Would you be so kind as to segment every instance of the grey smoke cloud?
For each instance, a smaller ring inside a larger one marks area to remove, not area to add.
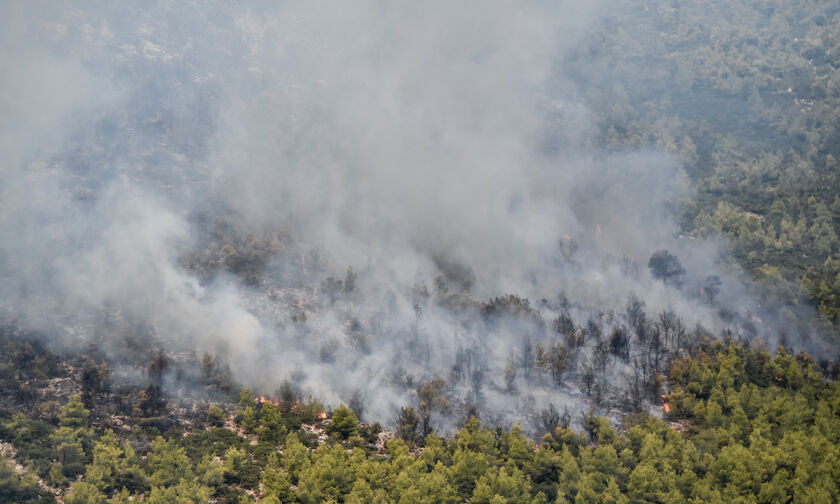
[[[592,120],[572,84],[563,79],[562,56],[581,40],[606,5],[575,2],[379,2],[230,5],[222,2],[197,5],[163,1],[152,4],[4,5],[0,86],[3,182],[0,188],[0,264],[2,308],[7,318],[55,335],[69,345],[97,340],[106,349],[113,339],[98,327],[105,312],[145,326],[160,345],[211,351],[224,357],[243,384],[271,390],[289,378],[333,406],[361,390],[367,398],[369,418],[390,422],[397,408],[414,398],[405,378],[447,377],[459,348],[472,348],[488,357],[483,402],[488,415],[521,422],[524,403],[565,405],[578,410],[588,407],[577,386],[529,385],[514,402],[499,389],[506,360],[520,352],[522,337],[534,328],[516,320],[490,331],[473,308],[455,312],[424,301],[418,318],[413,287],[444,272],[452,292],[460,292],[465,271],[475,277],[470,294],[475,300],[513,293],[529,298],[550,325],[561,293],[578,306],[571,311],[581,324],[598,312],[621,312],[630,294],[640,295],[650,313],[673,308],[691,326],[700,322],[715,333],[731,325],[712,308],[651,278],[645,264],[652,251],[667,247],[685,263],[692,290],[710,273],[723,277],[721,300],[755,310],[758,304],[741,278],[720,268],[716,243],[679,240],[668,210],[691,196],[691,187],[677,161],[660,152],[602,153],[591,144]],[[279,231],[293,237],[255,286],[227,273],[203,279],[183,267],[183,256],[211,241],[208,220],[230,222],[241,234]],[[359,273],[357,292],[328,304],[320,287],[326,275],[341,277],[349,264]],[[299,257],[314,248],[324,259],[324,270],[302,268]],[[309,316],[304,324],[290,320],[303,306]],[[573,240],[579,249],[570,259],[562,254]],[[622,266],[622,256],[638,266],[636,274]],[[461,384],[453,391],[466,398],[470,385]],[[546,331],[534,333],[535,343],[550,339]],[[619,383],[627,370],[619,366],[613,380]],[[354,317],[361,328],[347,327]]]

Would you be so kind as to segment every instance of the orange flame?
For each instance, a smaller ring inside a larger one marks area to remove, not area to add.
[[[279,406],[279,402],[277,401],[271,400],[271,399],[264,396],[259,396],[254,399],[254,402],[258,404],[269,403],[273,404],[275,406]]]
[[[663,406],[665,413],[669,413],[671,408],[670,407],[668,403],[665,399],[666,399],[666,395],[662,393],[661,397],[663,400]]]
[[[327,418],[327,413],[325,412],[320,412],[316,415],[318,419],[323,420]]]

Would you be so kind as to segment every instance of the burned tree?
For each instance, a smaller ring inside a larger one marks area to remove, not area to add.
[[[359,419],[363,418],[365,410],[365,395],[361,391],[357,389],[352,395],[348,403],[348,407],[354,412],[355,412]]]
[[[300,403],[301,399],[301,393],[294,384],[288,381],[284,381],[280,387],[277,394],[279,398],[279,405],[280,411],[284,414],[289,414],[296,405]]]
[[[646,323],[646,315],[644,311],[644,302],[638,299],[635,295],[631,295],[627,303],[625,310],[625,314],[628,324],[634,331],[641,341],[642,341]]]
[[[659,386],[660,377],[663,370],[667,354],[667,349],[663,341],[662,333],[658,324],[646,328],[646,336],[642,342],[639,355],[633,361],[635,372],[641,375],[641,380],[644,387],[649,393],[655,393]]]
[[[552,403],[548,408],[540,410],[538,418],[539,427],[543,432],[550,433],[554,433],[557,428],[561,426],[561,416]]]
[[[710,305],[714,303],[715,299],[720,292],[721,281],[719,276],[711,275],[706,277],[703,288],[701,290],[701,294],[704,300]]]
[[[600,322],[601,315],[599,312],[597,321],[595,318],[590,317],[587,321],[587,333],[589,337],[597,342],[601,339],[602,333]]]
[[[659,314],[658,326],[661,332],[663,342],[665,346],[665,350],[678,354],[685,340],[686,329],[680,318],[671,310],[666,310]]]
[[[205,384],[208,393],[211,398],[221,398],[232,393],[234,387],[231,371],[227,365],[219,362],[217,358],[205,352],[202,357],[200,365],[201,374]]]
[[[530,378],[532,369],[534,365],[534,355],[533,344],[530,336],[525,335],[522,340],[522,346],[521,365],[523,369],[526,380]]]
[[[343,288],[345,293],[350,293],[356,290],[356,283],[357,275],[353,268],[348,266],[346,271],[344,280],[343,284]]]
[[[629,361],[630,351],[630,343],[629,336],[626,329],[622,326],[618,326],[613,329],[610,335],[609,342],[609,348],[611,353],[625,363]]]
[[[471,374],[473,362],[473,353],[470,348],[469,350],[460,346],[456,351],[455,360],[450,373],[452,378],[453,383],[464,383]]]
[[[82,370],[81,376],[82,388],[82,400],[86,408],[93,409],[93,398],[98,395],[110,392],[110,378],[111,372],[110,368],[106,362],[102,362],[99,366],[92,361],[87,361]]]
[[[152,360],[149,363],[147,370],[148,375],[152,385],[159,387],[162,385],[163,375],[168,368],[170,363],[168,358],[163,350],[158,350],[153,356]]]
[[[487,374],[487,370],[486,366],[477,366],[472,372],[470,379],[471,391],[477,404],[480,404],[482,399],[482,390]]]
[[[507,361],[504,373],[505,391],[511,394],[516,394],[518,391],[516,384],[517,369],[510,357]]]
[[[566,312],[563,312],[554,320],[553,324],[553,328],[556,333],[564,335],[564,336],[575,332],[576,328],[570,316]]]
[[[330,304],[334,304],[338,295],[344,291],[344,283],[339,279],[330,276],[325,279],[322,283],[321,287],[321,291],[326,294]]]
[[[591,396],[592,390],[595,383],[595,367],[590,359],[586,359],[581,365],[580,370],[580,382],[581,390],[589,397]]]
[[[568,353],[565,347],[561,344],[552,342],[545,350],[541,345],[537,344],[536,362],[538,367],[549,372],[554,383],[558,386],[562,384],[562,376],[567,367],[568,361]]]
[[[166,401],[160,386],[150,385],[140,393],[140,398],[134,407],[133,414],[138,420],[140,425],[151,426],[161,426],[164,422],[163,414],[166,408]]]

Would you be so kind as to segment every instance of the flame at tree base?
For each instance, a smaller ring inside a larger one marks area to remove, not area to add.
[[[258,404],[269,403],[273,404],[275,406],[279,406],[279,401],[272,400],[263,396],[259,396],[254,399],[254,402]]]

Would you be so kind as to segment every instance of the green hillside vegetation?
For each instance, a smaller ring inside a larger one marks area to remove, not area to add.
[[[837,329],[840,321],[840,130],[840,8],[835,2],[762,0],[729,2],[717,1],[699,3],[623,1],[567,59],[564,72],[571,68],[571,81],[595,115],[597,145],[616,150],[655,148],[671,153],[681,162],[697,190],[692,202],[678,212],[684,234],[725,237],[733,258],[776,295],[795,305],[803,293],[819,310],[827,324]]]
[[[472,416],[451,440],[429,434],[419,445],[398,438],[387,441],[379,450],[375,444],[378,427],[361,424],[345,405],[334,411],[321,443],[294,419],[294,412],[268,402],[256,407],[250,392],[244,390],[239,405],[228,405],[234,425],[183,431],[176,428],[158,436],[153,429],[131,426],[118,435],[110,430],[95,432],[90,428],[89,415],[77,394],[62,406],[56,422],[44,422],[18,414],[4,416],[0,435],[16,449],[18,462],[27,468],[24,474],[15,474],[7,460],[0,463],[0,496],[16,502],[52,502],[53,496],[36,485],[37,477],[65,495],[65,503],[123,503],[145,497],[144,502],[244,502],[426,503],[653,502],[720,503],[833,502],[840,499],[840,384],[825,379],[822,370],[805,353],[793,357],[780,347],[775,357],[763,349],[706,340],[695,357],[672,360],[669,370],[669,392],[662,397],[671,409],[664,420],[645,414],[628,415],[617,429],[604,418],[589,414],[571,426],[560,426],[536,442],[527,439],[517,425],[508,430],[488,428]]]

